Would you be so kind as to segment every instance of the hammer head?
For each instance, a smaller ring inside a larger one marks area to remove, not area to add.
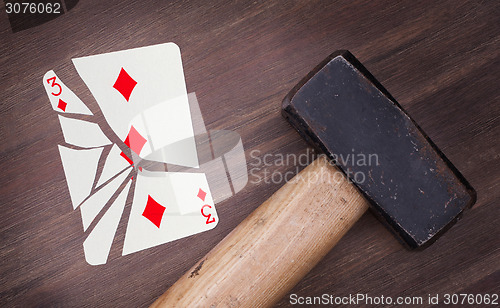
[[[458,220],[464,210],[471,207],[475,203],[476,195],[474,190],[459,172],[395,100],[349,51],[337,51],[322,62],[301,81],[284,99],[282,113],[305,139],[316,148],[324,152],[350,179],[371,203],[374,213],[404,242],[412,248],[428,245],[449,227]]]

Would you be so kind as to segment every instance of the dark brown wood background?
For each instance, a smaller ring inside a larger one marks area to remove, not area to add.
[[[63,139],[56,113],[52,110],[42,84],[42,75],[51,68],[96,114],[95,119],[105,128],[104,119],[90,93],[72,66],[71,58],[173,41],[181,48],[188,92],[196,92],[208,129],[230,129],[241,134],[249,163],[256,162],[249,153],[255,149],[265,153],[305,153],[307,145],[280,115],[280,103],[289,90],[322,59],[337,49],[349,49],[381,82],[406,109],[478,191],[477,205],[432,246],[423,251],[411,252],[402,247],[371,213],[367,213],[328,255],[291,291],[301,296],[319,296],[326,293],[342,296],[364,292],[372,296],[423,296],[450,293],[500,293],[500,101],[499,70],[500,6],[498,1],[230,1],[210,4],[204,1],[94,1],[80,1],[70,12],[39,26],[12,34],[3,5],[0,14],[0,248],[0,306],[88,306],[143,307],[151,303],[261,203],[279,188],[280,184],[250,183],[237,195],[217,205],[220,223],[214,230],[122,257],[121,247],[125,229],[122,221],[107,264],[93,267],[85,262],[82,243],[85,238],[79,211],[73,212],[57,148]],[[268,166],[269,171],[295,171],[295,166]],[[288,306],[288,295],[278,306]]]

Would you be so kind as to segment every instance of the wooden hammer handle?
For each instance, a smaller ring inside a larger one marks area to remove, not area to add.
[[[240,224],[180,279],[165,293],[153,303],[152,307],[269,307],[288,293],[326,254],[361,216],[368,209],[368,202],[335,166],[331,165],[324,157],[320,157],[277,191]]]

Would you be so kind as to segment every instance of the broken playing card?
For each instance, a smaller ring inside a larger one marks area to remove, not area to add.
[[[123,143],[123,147],[111,143],[96,123],[59,115],[65,142],[74,147],[58,146],[74,210],[80,208],[84,230],[89,234],[83,244],[86,261],[90,264],[95,265],[106,263],[118,225],[124,212],[130,190],[134,192],[130,214],[128,218],[122,255],[129,254],[214,228],[219,221],[206,173],[200,169],[193,127],[200,131],[200,122],[193,123],[191,112],[200,110],[189,105],[179,48],[173,43],[157,45],[72,59],[77,71],[95,98],[109,126]],[[58,112],[93,115],[83,102],[50,70],[44,75],[43,82],[53,109]],[[149,171],[143,168],[119,148],[130,147],[130,153],[141,158],[187,168],[190,172]],[[237,164],[245,170],[243,176],[234,177],[234,173],[224,172],[224,181],[231,182],[228,174],[233,174],[233,180],[237,185],[231,186],[234,194],[247,183],[246,164],[240,136],[231,155],[238,153]],[[104,165],[96,184],[98,162],[104,159]],[[217,157],[223,167],[224,157]],[[109,149],[105,158],[102,154],[104,149]],[[135,164],[133,170],[132,182],[130,166]],[[202,118],[199,113],[194,119]]]

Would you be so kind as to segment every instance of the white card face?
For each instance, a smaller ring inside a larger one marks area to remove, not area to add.
[[[119,195],[94,228],[83,244],[84,247],[85,257],[88,263],[92,265],[98,265],[106,263],[113,241],[117,228],[125,206],[130,187],[132,181],[130,179],[126,186]]]
[[[111,142],[103,133],[98,124],[82,120],[69,118],[62,116],[58,116],[65,141],[66,143],[74,145],[85,148],[99,147],[111,144]]]
[[[53,109],[58,112],[65,113],[92,115],[92,113],[84,103],[57,77],[55,73],[51,70],[46,73],[43,78],[43,83],[51,104]]]
[[[100,107],[107,122],[121,140],[125,142],[128,138],[132,146],[128,144],[134,152],[143,158],[162,147],[184,140],[192,145],[187,148],[195,148],[194,136],[179,47],[172,43],[162,44],[97,55],[73,59],[74,64],[79,74],[92,93]],[[194,154],[186,153],[190,159],[183,156],[180,160],[175,157],[166,157],[164,162],[194,167],[198,165],[196,150]],[[131,133],[135,117],[142,117],[143,130],[135,128]]]
[[[59,151],[71,199],[73,205],[73,209],[76,209],[86,197],[90,196],[96,173],[98,162],[104,148],[98,148],[83,150],[78,150],[72,149],[59,145]]]
[[[214,228],[219,221],[205,175],[201,173],[162,173],[155,176],[145,175],[138,173],[135,192],[127,228],[123,250],[123,255],[125,255],[208,230]]]

